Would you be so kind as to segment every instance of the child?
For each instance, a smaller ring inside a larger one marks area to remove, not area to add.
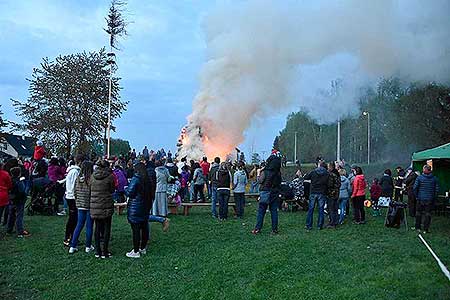
[[[185,198],[188,188],[188,184],[190,176],[190,174],[188,170],[188,168],[186,165],[182,167],[181,178],[181,184],[180,195],[183,202]]]
[[[46,153],[45,148],[43,146],[43,142],[39,140],[39,141],[36,142],[36,147],[35,145],[34,153],[33,157],[35,161],[37,161],[41,160],[45,157]]]
[[[2,218],[5,214],[5,218],[4,222],[6,222],[7,217],[6,212],[4,215],[4,211],[8,210],[9,200],[8,192],[12,187],[12,183],[11,178],[8,172],[7,171],[3,169],[3,165],[0,161],[0,222]]]
[[[382,192],[382,189],[377,178],[374,178],[372,184],[370,188],[370,192],[373,210],[373,216],[379,216],[380,214],[380,210],[378,205],[378,201],[381,196]]]
[[[7,233],[12,233],[14,226],[14,222],[16,225],[17,236],[20,238],[31,235],[30,233],[23,229],[23,220],[24,208],[26,200],[25,185],[23,181],[20,177],[21,175],[21,169],[18,167],[13,167],[10,171],[12,178],[12,187],[9,193],[9,198],[11,203],[9,211],[8,225],[7,229]]]

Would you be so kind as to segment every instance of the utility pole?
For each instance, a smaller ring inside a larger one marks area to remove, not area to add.
[[[111,122],[111,106],[112,86],[113,66],[115,63],[115,55],[112,51],[112,46],[111,48],[111,52],[107,54],[108,58],[107,62],[110,66],[109,86],[108,97],[108,114],[107,135],[107,159],[111,158],[110,157],[110,142]]]
[[[370,124],[370,113],[368,111],[364,111],[363,114],[365,116],[367,116],[368,123],[367,126],[367,164],[370,165],[370,149],[371,145],[370,141],[371,137]]]
[[[294,164],[298,163],[297,162],[297,131],[295,131],[294,142]]]
[[[337,161],[340,162],[341,160],[341,127],[340,118],[337,123],[337,156]]]

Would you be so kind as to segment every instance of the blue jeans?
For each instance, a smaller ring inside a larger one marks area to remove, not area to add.
[[[250,188],[249,193],[258,193],[259,191],[259,185],[257,181],[258,180],[255,180],[251,182],[251,184]]]
[[[339,218],[339,224],[342,224],[345,218],[345,215],[347,204],[349,200],[349,198],[340,198],[339,201],[339,207],[340,211]]]
[[[324,207],[327,199],[325,195],[321,194],[311,194],[309,200],[309,207],[307,215],[306,223],[306,227],[309,229],[313,228],[312,227],[313,219],[313,215],[316,201],[317,201],[319,208],[319,214],[317,226],[320,229],[322,229],[324,222]]]
[[[219,203],[219,218],[222,219],[227,219],[228,215],[228,203],[230,195],[230,191],[228,190],[217,190],[217,196]]]
[[[213,186],[211,188],[212,192],[211,199],[211,212],[214,217],[217,217],[217,208],[216,210],[217,202],[217,187]]]
[[[279,204],[278,195],[276,192],[262,191],[260,193],[260,198],[257,217],[257,223],[254,229],[261,230],[266,212],[268,206],[271,213],[272,231],[278,231],[278,208]]]
[[[90,211],[85,209],[78,209],[78,217],[77,224],[72,237],[71,240],[70,246],[74,248],[76,248],[77,247],[78,239],[85,225],[86,225],[86,246],[87,248],[91,247],[92,243],[93,231],[93,222],[90,215]]]
[[[10,204],[9,207],[9,213],[7,227],[7,232],[11,233],[12,232],[14,227],[14,222],[16,226],[16,230],[17,234],[22,234],[23,230],[24,230],[23,226],[24,208],[24,204]]]
[[[150,215],[149,216],[148,221],[150,222],[154,222],[163,223],[165,220],[165,218],[160,216]]]

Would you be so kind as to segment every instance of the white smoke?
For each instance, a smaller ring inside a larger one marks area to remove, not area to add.
[[[188,139],[179,155],[197,158],[201,154],[225,156],[244,140],[244,133],[254,119],[277,111],[290,105],[293,101],[310,110],[312,115],[325,122],[353,112],[357,106],[357,99],[348,92],[344,95],[347,100],[337,105],[330,102],[324,97],[317,104],[317,97],[308,97],[298,90],[299,82],[308,78],[307,68],[319,65],[325,60],[337,55],[350,55],[356,62],[356,66],[348,71],[344,82],[353,82],[344,86],[353,86],[364,77],[397,76],[410,80],[448,81],[450,72],[450,17],[450,1],[441,0],[429,1],[398,1],[388,0],[366,1],[353,0],[341,1],[286,1],[255,0],[251,1],[229,2],[218,7],[205,19],[205,31],[207,47],[207,61],[201,72],[200,89],[194,101],[192,114],[188,118]],[[329,106],[338,108],[331,116]],[[200,127],[202,135],[197,135]]]

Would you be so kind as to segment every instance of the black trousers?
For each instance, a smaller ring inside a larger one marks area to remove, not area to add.
[[[364,222],[365,220],[365,215],[364,204],[365,196],[356,196],[358,197],[353,197],[352,200],[353,207],[354,217],[355,222]]]
[[[142,222],[140,223],[131,223],[132,234],[133,238],[133,244],[134,252],[136,253],[141,249],[145,249],[147,245],[148,241],[149,233],[149,228],[147,225],[148,222]]]
[[[59,205],[64,202],[63,201],[65,191],[65,187],[62,185],[58,183],[56,183],[54,192],[55,200],[54,205],[53,203],[54,211],[55,213],[59,212]]]
[[[109,252],[108,249],[110,238],[111,230],[112,216],[109,217],[101,219],[94,219],[95,227],[95,240],[96,250],[97,254],[105,254]],[[101,241],[103,241],[103,249],[101,246]]]
[[[66,240],[70,240],[73,235],[73,233],[76,227],[78,219],[78,211],[77,211],[75,199],[66,199],[68,206],[69,210],[69,214],[68,219],[66,224],[65,239]]]
[[[338,219],[339,221],[338,212],[339,203],[338,199],[332,199],[328,197],[327,198],[327,207],[329,218],[329,225],[334,226],[338,225]]]
[[[236,206],[236,213],[237,217],[242,217],[244,216],[245,200],[245,193],[234,193],[234,198]]]
[[[198,198],[198,194],[200,194],[200,200],[203,202],[205,202],[204,187],[204,185],[194,185],[193,201],[196,202]]]
[[[417,229],[421,229],[422,227],[422,222],[423,224],[423,229],[428,232],[431,222],[431,213],[433,206],[431,203],[425,203],[417,202],[416,219],[415,228]]]
[[[408,200],[409,214],[411,217],[415,217],[416,215],[416,203],[417,203],[415,195],[411,187],[411,190],[408,190]]]
[[[5,225],[7,224],[9,211],[9,205],[4,205],[6,206],[1,206],[0,209],[0,222],[1,222],[3,218],[3,223],[1,224]]]

